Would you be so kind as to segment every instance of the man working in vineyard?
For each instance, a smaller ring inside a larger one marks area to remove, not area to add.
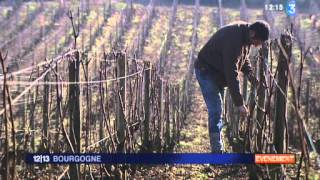
[[[244,103],[243,97],[240,93],[239,81],[237,72],[242,71],[253,85],[257,85],[258,81],[253,75],[250,63],[248,56],[251,44],[257,47],[269,38],[269,25],[263,21],[258,21],[251,24],[244,22],[238,22],[223,27],[215,33],[199,52],[197,60],[195,62],[195,73],[199,84],[208,110],[209,122],[209,130],[211,150],[214,153],[221,153],[223,148],[221,137],[222,120],[223,104],[224,88],[228,87],[230,93],[234,104],[236,105],[239,110],[241,116],[246,117],[248,114],[248,110]]]

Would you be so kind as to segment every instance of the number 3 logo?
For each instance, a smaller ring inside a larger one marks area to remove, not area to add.
[[[286,9],[287,15],[292,16],[294,16],[296,13],[296,7],[295,9],[296,5],[295,0],[290,0],[287,5]]]

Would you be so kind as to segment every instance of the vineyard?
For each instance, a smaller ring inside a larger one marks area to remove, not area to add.
[[[320,16],[319,12],[320,4],[315,0],[310,0],[310,13],[299,13],[294,17],[289,17],[284,12],[265,11],[263,5],[259,8],[248,8],[245,0],[241,0],[241,7],[224,7],[220,0],[217,6],[203,6],[200,0],[195,0],[192,5],[187,5],[177,0],[173,0],[171,5],[160,4],[155,0],[151,0],[146,4],[141,4],[132,0],[120,1],[113,0],[79,1],[17,1],[0,1],[0,80],[0,158],[0,179],[139,179],[147,177],[154,179],[181,179],[236,178],[269,179],[292,178],[315,179],[320,178],[320,71]],[[252,68],[261,85],[257,87],[252,86],[245,76],[240,75],[242,92],[250,113],[247,118],[240,117],[238,110],[233,104],[229,92],[225,92],[223,117],[225,124],[222,131],[227,153],[296,153],[296,165],[247,165],[217,166],[211,170],[207,165],[192,165],[86,164],[59,165],[53,164],[25,164],[24,157],[26,153],[165,153],[206,153],[210,151],[206,108],[200,89],[193,72],[193,64],[200,49],[219,28],[234,21],[241,20],[252,22],[260,19],[267,21],[271,27],[271,36],[269,41],[259,49],[253,48],[250,53]]]

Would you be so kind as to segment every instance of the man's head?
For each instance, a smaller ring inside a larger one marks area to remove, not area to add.
[[[268,40],[269,36],[269,33],[270,27],[268,23],[264,21],[257,21],[253,23],[249,26],[250,44],[252,44],[256,47],[261,46],[263,42]]]

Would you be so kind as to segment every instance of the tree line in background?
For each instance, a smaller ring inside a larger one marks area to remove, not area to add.
[[[241,0],[222,0],[223,5],[228,7],[229,6],[237,6],[237,7],[241,5]],[[249,6],[261,6],[263,9],[264,7],[265,1],[257,0],[246,0],[246,4]],[[296,0],[296,5],[301,8],[305,8],[309,7],[312,0]],[[218,6],[218,0],[201,0],[201,5],[211,5]],[[182,4],[186,4],[191,5],[195,3],[194,0],[180,0],[179,3]],[[284,4],[289,0],[270,0],[270,3],[277,4],[281,3]],[[161,1],[157,3],[162,4],[166,4],[170,5],[173,1],[174,0],[161,0]],[[134,2],[146,4],[148,3],[148,0],[135,0]]]

